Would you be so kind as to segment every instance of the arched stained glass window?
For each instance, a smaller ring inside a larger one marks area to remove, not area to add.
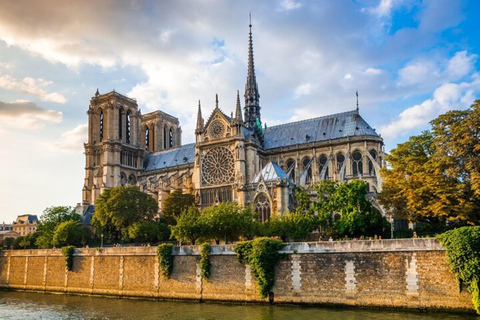
[[[292,159],[288,159],[286,163],[286,173],[289,174],[290,179],[295,180],[295,161]]]
[[[370,159],[369,159],[368,163],[369,173],[371,175],[375,175],[375,169],[374,165]],[[377,155],[376,151],[372,149],[369,152],[372,158],[376,161],[377,157]]]
[[[345,161],[345,156],[341,152],[337,154],[336,158],[336,162],[337,166],[336,166],[338,174],[340,171]]]
[[[355,151],[352,155],[352,174],[355,175],[359,175],[363,174],[363,164],[362,155],[359,151]]]
[[[303,170],[305,170],[309,164],[310,164],[310,165],[307,170],[306,180],[304,181],[308,184],[309,183],[311,183],[312,177],[312,169],[311,167],[310,160],[307,156],[306,158],[304,158],[302,163],[303,167]]]
[[[325,169],[324,180],[328,180],[329,179],[328,164],[327,166],[328,157],[327,159],[326,155],[321,155],[319,161],[319,174],[321,175],[323,170]],[[321,176],[320,178],[322,178]]]
[[[99,128],[99,140],[102,141],[103,141],[104,129],[104,115],[103,110],[100,110]]]
[[[150,132],[148,127],[145,127],[145,149],[149,151],[150,151]]]
[[[255,203],[255,209],[258,215],[258,219],[260,222],[264,222],[270,220],[271,212],[271,206],[267,196],[263,193],[261,193],[261,194],[257,196]]]
[[[169,148],[172,148],[173,146],[173,133],[171,128],[170,127],[169,134]]]
[[[130,143],[131,139],[131,116],[130,111],[127,111],[126,118],[126,143]]]

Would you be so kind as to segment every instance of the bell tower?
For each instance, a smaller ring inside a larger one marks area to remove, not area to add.
[[[97,197],[106,189],[128,184],[136,184],[138,175],[141,171],[144,152],[140,131],[141,115],[136,100],[129,98],[114,91],[105,94],[101,94],[97,91],[91,99],[88,111],[88,142],[84,144],[86,158],[85,179],[83,190],[83,207],[94,204]]]

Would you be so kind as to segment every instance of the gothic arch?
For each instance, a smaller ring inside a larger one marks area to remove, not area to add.
[[[363,155],[361,151],[359,150],[355,150],[352,154],[351,160],[352,170],[352,175],[354,176],[358,176],[363,174]]]
[[[328,158],[326,154],[322,154],[319,158],[319,178],[325,180],[329,180],[328,159]],[[323,177],[322,175],[323,172]]]
[[[308,165],[307,173],[306,171],[305,183],[309,184],[312,180],[312,172],[311,159],[309,156],[305,156],[302,160],[301,162],[302,166],[302,175],[305,174],[305,171]]]
[[[295,166],[296,164],[294,159],[293,158],[289,158],[285,163],[286,163],[285,167],[286,169],[286,173],[290,176],[288,177],[294,181],[295,181]]]
[[[126,143],[129,144],[131,143],[132,128],[131,117],[131,112],[129,109],[126,113]]]
[[[268,194],[266,192],[262,192],[258,194],[257,194],[254,200],[254,209],[258,215],[258,220],[261,222],[269,221],[271,216],[272,207],[272,203],[270,198]]]

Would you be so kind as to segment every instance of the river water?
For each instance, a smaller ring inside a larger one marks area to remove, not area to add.
[[[0,319],[19,319],[23,320],[40,319],[153,319],[185,320],[196,319],[214,320],[218,319],[237,320],[253,320],[257,319],[266,320],[300,320],[304,319],[347,320],[385,319],[390,320],[417,320],[478,319],[475,315],[416,312],[405,312],[353,309],[332,309],[311,307],[255,305],[234,305],[211,303],[185,302],[179,302],[110,298],[41,293],[0,291]]]

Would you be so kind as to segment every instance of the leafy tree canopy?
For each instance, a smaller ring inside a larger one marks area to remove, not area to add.
[[[44,210],[37,227],[36,238],[34,243],[41,248],[47,248],[52,247],[53,243],[54,232],[56,227],[63,222],[68,221],[79,221],[79,216],[75,212],[73,208],[68,206],[53,206]]]
[[[139,187],[133,186],[120,186],[110,189],[106,189],[98,198],[96,202],[95,211],[91,221],[92,225],[98,228],[109,239],[113,241],[120,241],[125,240],[122,235],[128,235],[128,227],[139,221],[151,222],[157,213],[157,203],[152,197],[140,191]]]
[[[432,127],[431,131],[426,131],[419,135],[410,137],[408,141],[397,146],[386,159],[389,164],[389,168],[383,168],[381,173],[384,178],[383,190],[379,197],[381,204],[395,216],[415,221],[423,221],[433,218],[443,220],[462,220],[472,224],[478,224],[480,219],[480,151],[480,100],[477,100],[469,109],[450,111],[440,116],[431,122]]]
[[[58,247],[61,246],[70,246],[72,245],[77,246],[81,246],[86,244],[90,238],[90,229],[86,226],[82,225],[78,220],[70,220],[59,223],[55,229],[53,237],[52,244]]]
[[[193,195],[188,194],[184,194],[180,191],[175,191],[170,193],[163,202],[162,211],[162,216],[166,221],[167,225],[175,225],[176,221],[175,217],[179,217],[183,211],[184,211],[189,207],[195,204],[195,199]]]

